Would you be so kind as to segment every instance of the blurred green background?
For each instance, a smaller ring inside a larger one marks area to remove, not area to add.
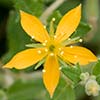
[[[56,17],[57,20],[56,23],[57,24],[63,15],[71,9],[82,3],[82,22],[86,22],[87,23],[92,27],[90,31],[82,37],[84,40],[82,44],[81,42],[81,45],[88,48],[92,51],[99,57],[100,55],[100,0],[0,0],[0,100],[50,100],[50,99],[46,90],[43,84],[42,79],[41,69],[42,67],[36,71],[31,67],[27,69],[19,71],[14,69],[10,70],[2,69],[2,65],[10,60],[14,54],[15,54],[19,51],[26,49],[25,44],[32,43],[32,41],[29,36],[25,33],[21,27],[20,22],[19,10],[22,10],[29,13],[34,15],[41,19],[42,22],[48,26],[50,21],[51,17]],[[54,100],[100,100],[100,96],[96,97],[88,96],[85,94],[84,89],[82,86],[75,88],[75,95],[71,88],[72,87],[66,88],[64,89],[67,89],[63,91],[62,88],[64,87],[65,83],[62,78],[53,99]],[[60,91],[61,88],[62,91]]]

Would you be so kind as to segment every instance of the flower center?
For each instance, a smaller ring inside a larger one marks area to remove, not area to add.
[[[55,48],[55,46],[54,45],[50,45],[49,48],[50,51],[53,52]]]

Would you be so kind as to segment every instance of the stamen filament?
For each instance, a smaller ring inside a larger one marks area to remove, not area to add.
[[[29,47],[38,48],[43,47],[43,45],[38,43],[36,44],[32,44],[34,43],[30,44],[27,44],[24,46]]]
[[[60,58],[58,59],[61,65],[63,65],[63,67],[66,66],[67,68],[67,64]]]
[[[68,65],[71,66],[73,65],[68,61],[66,62],[68,63],[64,62],[60,57],[58,59],[60,63],[62,66],[63,67],[68,67]]]
[[[77,38],[69,39],[67,40],[62,43],[63,46],[74,44],[79,42],[80,37],[75,37]]]
[[[37,64],[34,69],[36,70],[38,68],[45,62],[45,58],[43,59],[39,62]]]
[[[54,24],[55,18],[52,18],[51,22],[50,23],[50,35],[53,39],[54,33],[55,30],[54,29]]]

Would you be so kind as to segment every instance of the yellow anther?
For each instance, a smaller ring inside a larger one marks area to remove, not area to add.
[[[44,41],[43,46],[46,46],[46,43]]]
[[[41,51],[40,50],[37,51],[39,55],[40,53],[41,55]]]
[[[57,37],[55,34],[54,36],[55,40]]]
[[[49,41],[46,40],[43,42],[47,43]]]
[[[74,57],[77,58],[76,54]]]
[[[47,71],[43,69],[42,72],[45,73]]]
[[[33,36],[30,38],[34,39],[34,36]]]
[[[61,68],[63,67],[59,67],[59,70],[63,69]]]
[[[52,21],[55,21],[55,18],[52,18]]]
[[[59,48],[57,48],[61,51],[63,49]]]
[[[61,51],[60,54],[63,55],[64,53],[64,51]]]
[[[54,56],[54,53],[50,53],[50,56]]]
[[[46,28],[46,26],[44,25],[45,30]]]
[[[48,52],[48,49],[46,47],[45,52]]]
[[[71,40],[69,37],[68,40]]]
[[[82,42],[84,40],[80,39],[79,38],[79,42]]]
[[[72,44],[70,47],[71,48],[73,48]]]

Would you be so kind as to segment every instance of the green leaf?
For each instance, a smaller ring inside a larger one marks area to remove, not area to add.
[[[7,92],[8,98],[8,100],[45,100],[43,99],[44,97],[43,96],[45,92],[45,90],[43,86],[43,84],[41,78],[36,78],[38,79],[28,80],[18,80],[9,88]]]
[[[53,97],[52,99],[49,98],[49,94],[48,96],[47,94],[45,98],[47,98],[44,100],[75,100],[75,93],[73,88],[68,84],[67,80],[66,80],[62,77],[60,80],[58,87],[57,87]]]
[[[58,87],[56,91],[55,92],[53,100],[63,100],[61,99],[66,100],[75,100],[75,98],[74,89],[69,85],[68,84],[65,79],[61,79]]]
[[[49,94],[44,86],[41,78],[39,77],[38,76],[36,80],[36,75],[33,80],[18,80],[11,86],[10,87],[7,91],[8,100],[63,100],[61,99],[66,100],[75,100],[75,95],[74,90],[70,85],[69,86],[67,82],[63,77],[61,78],[57,88],[52,99],[50,98]]]
[[[92,71],[92,75],[93,74],[97,76],[100,75],[100,60],[98,60],[98,61],[94,67]]]
[[[7,100],[6,93],[2,90],[0,90],[0,100]]]
[[[85,89],[84,86],[83,86],[79,84],[76,88],[75,86],[75,90],[76,100],[87,100],[89,99],[84,99],[82,98],[86,97]]]
[[[100,75],[96,77],[96,79],[99,85],[100,83]]]
[[[100,93],[98,96],[92,98],[94,99],[91,100],[100,100]]]
[[[77,84],[80,80],[80,76],[81,72],[80,67],[78,64],[74,66],[69,67],[71,66],[68,66],[64,67],[66,66],[62,67],[61,71],[63,72],[66,77],[67,77],[72,81],[74,85],[78,85]]]
[[[0,6],[6,7],[7,8],[11,8],[13,4],[13,0],[0,0]]]
[[[59,6],[58,9],[61,13],[62,14],[64,15],[66,13],[70,10],[74,8],[80,4],[81,0],[65,0],[64,3]]]
[[[61,80],[59,85],[56,91],[55,90],[55,94],[53,100],[63,100],[61,99],[66,100],[75,100],[75,98],[74,89],[66,83],[66,80],[62,79],[64,80]]]
[[[76,37],[82,37],[87,34],[87,31],[88,33],[91,29],[91,28],[87,23],[81,22],[76,30],[71,37],[73,38]]]
[[[53,0],[41,0],[48,6],[55,1]]]
[[[44,4],[40,1],[42,0],[14,0],[15,2],[14,1],[15,5],[15,8],[18,10],[22,10],[31,14],[39,17],[42,13],[44,9],[43,10],[44,6]]]
[[[26,44],[31,42],[30,39],[30,37],[25,33],[20,24],[19,14],[17,12],[11,11],[10,14],[9,19],[7,25],[7,37],[8,43],[7,41],[8,45],[7,43],[8,47],[8,50],[6,54],[7,55],[4,55],[3,59],[2,57],[3,62],[6,62],[12,58],[12,56],[13,56],[18,52],[23,50],[27,48],[25,46]]]
[[[18,12],[17,11],[12,11],[10,12],[7,26],[7,38],[8,42],[7,40],[8,45],[7,43],[8,48],[7,53],[3,56],[2,60],[4,63],[9,61],[12,57],[13,56],[18,52],[23,50],[26,49],[25,45],[31,42],[31,43],[33,42],[29,40],[31,40],[27,34],[25,33],[20,24],[20,19],[19,12],[18,14],[19,10],[23,10],[34,15],[39,16],[40,16],[43,11],[44,6],[42,2],[39,0],[23,0],[25,1],[21,0],[14,0],[15,9],[18,10]]]

